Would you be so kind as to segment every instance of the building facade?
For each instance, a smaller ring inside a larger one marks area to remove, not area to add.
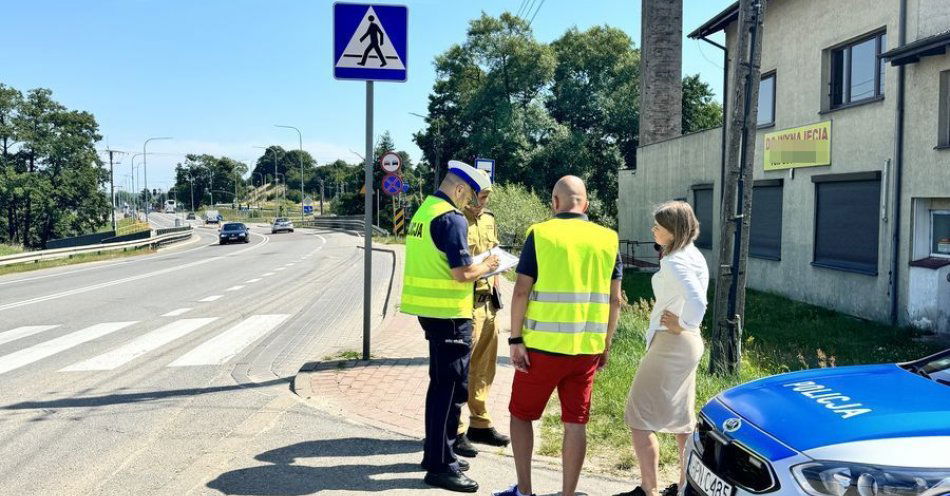
[[[950,334],[950,2],[943,0],[843,0],[832,2],[805,0],[768,0],[764,19],[755,158],[748,286],[872,320],[907,324]],[[647,145],[638,150],[637,170],[620,171],[619,223],[622,240],[650,240],[652,206],[669,199],[681,199],[691,202],[703,226],[698,244],[714,273],[717,266],[722,172],[722,128],[716,128]],[[688,35],[698,40],[725,31],[725,57],[729,80],[736,61],[729,57],[735,50],[738,9],[737,3]],[[726,90],[727,110],[735,92]]]

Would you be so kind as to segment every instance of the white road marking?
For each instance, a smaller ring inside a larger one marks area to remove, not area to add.
[[[218,319],[214,318],[181,319],[163,326],[111,351],[67,367],[60,370],[62,372],[101,370],[112,370],[158,348],[190,333]]]
[[[174,317],[179,316],[191,310],[191,308],[181,308],[174,310],[162,315],[162,317]]]
[[[279,267],[274,270],[276,271],[282,271],[286,269],[286,267]]]
[[[97,324],[43,343],[0,357],[0,374],[5,373],[35,362],[87,342],[109,334],[136,323],[134,320],[127,322],[113,322]]]
[[[257,282],[261,280],[261,278],[254,278],[244,282],[247,284],[252,283],[253,283]]]
[[[124,283],[153,277],[159,275],[168,273],[226,258],[225,256],[217,256],[159,270],[119,279],[73,289],[45,296],[38,297],[2,305],[0,305],[0,311],[6,310],[32,304],[88,292]],[[251,250],[258,248],[269,242],[269,238],[255,233],[251,233],[262,237],[264,241],[247,248],[242,249],[229,254],[228,256],[233,256]]]
[[[60,325],[36,325],[34,326],[26,326],[15,328],[11,330],[0,333],[0,344],[2,344],[33,335],[48,330],[58,327]]]
[[[242,285],[236,285],[226,289],[226,291],[236,291],[244,288],[246,286]]]
[[[275,272],[269,272],[261,275],[261,277],[267,277],[275,274]]]
[[[238,354],[245,348],[259,339],[278,326],[288,318],[290,314],[271,314],[269,315],[254,315],[198,346],[170,364],[171,367],[213,365],[223,364]]]
[[[198,300],[200,302],[212,302],[217,300],[223,297],[223,295],[212,295],[205,298]]]

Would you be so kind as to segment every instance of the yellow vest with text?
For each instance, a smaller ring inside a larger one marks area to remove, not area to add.
[[[582,219],[562,219],[556,218],[533,226],[529,230],[533,237],[538,273],[530,295],[522,334],[526,348],[567,355],[600,354],[605,348],[608,322],[611,279],[619,247],[618,236],[615,231]]]
[[[431,236],[431,222],[438,217],[453,211],[461,213],[448,202],[435,196],[429,196],[412,217],[406,238],[406,250],[404,278],[400,311],[417,316],[436,318],[473,318],[473,283],[460,283],[453,278],[446,254],[437,248]]]

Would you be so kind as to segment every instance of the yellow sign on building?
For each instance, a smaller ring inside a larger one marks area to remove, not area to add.
[[[764,141],[764,170],[769,171],[803,167],[826,166],[831,165],[831,120],[811,125],[783,130],[765,134]]]

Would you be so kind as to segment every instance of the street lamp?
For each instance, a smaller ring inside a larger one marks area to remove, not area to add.
[[[143,173],[144,187],[148,192],[147,173],[147,153],[146,149],[147,145],[150,141],[157,140],[168,140],[173,139],[170,137],[154,137],[146,139],[143,145]],[[145,211],[146,223],[148,223],[149,203],[147,200]],[[148,198],[147,192],[146,196]]]
[[[302,135],[299,129],[295,127],[286,125],[275,125],[275,127],[283,128],[292,129],[296,131],[298,135],[299,149],[299,158],[301,174],[300,180],[301,182],[301,220],[304,216],[304,171],[303,162]]]
[[[441,150],[441,141],[440,122],[437,118],[435,121],[434,119],[436,136],[435,137],[435,164],[433,164],[433,170],[434,174],[433,179],[433,192],[439,189],[440,172]],[[432,119],[426,116],[413,112],[409,112],[409,114],[426,120],[432,121]]]

